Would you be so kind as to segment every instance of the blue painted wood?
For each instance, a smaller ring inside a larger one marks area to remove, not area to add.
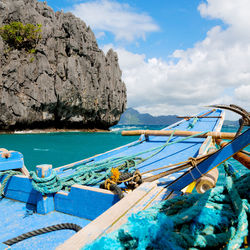
[[[60,192],[55,195],[55,207],[56,211],[65,213],[88,219],[93,220],[113,205],[119,200],[118,195],[115,195],[110,192],[110,193],[105,190],[99,190],[95,188],[81,186],[76,184],[72,186],[71,191],[68,193],[64,192]]]
[[[74,223],[82,227],[86,226],[90,221],[85,219],[54,211],[46,215],[42,215],[35,213],[35,205],[31,206],[30,204],[19,202],[4,198],[5,199],[0,200],[0,212],[1,216],[0,227],[0,242],[3,242],[7,240],[33,230],[57,224],[64,223]],[[55,248],[76,233],[72,230],[62,230],[54,232],[48,233],[27,239],[11,246],[12,250],[19,249],[17,250],[32,249],[57,249]]]
[[[38,165],[37,164],[36,169],[37,176],[41,178],[48,177],[52,174],[52,165],[48,164],[40,164],[42,165]]]
[[[2,157],[2,155],[1,153],[4,151],[0,151],[0,172],[1,171],[9,170],[14,169],[18,169],[23,167],[24,163],[23,159],[23,155],[19,152],[14,151],[10,151],[10,157],[8,158]]]
[[[54,197],[54,195],[52,194],[43,195],[40,193],[38,193],[37,198],[37,213],[42,214],[46,214],[55,210]]]
[[[6,193],[7,197],[26,202],[24,203],[15,202],[13,206],[8,203],[3,203],[9,199],[0,200],[0,214],[5,218],[0,224],[0,231],[2,232],[7,228],[5,236],[0,234],[0,242],[16,236],[22,233],[46,226],[63,222],[77,222],[82,220],[81,218],[93,219],[101,214],[118,201],[118,197],[110,193],[101,192],[97,189],[87,188],[77,185],[73,186],[70,192],[59,192],[54,196],[56,210],[44,216],[38,214],[25,216],[27,208],[33,203],[35,207],[39,197],[45,198],[38,195],[37,191],[33,190],[30,179],[26,177],[14,176],[8,183]],[[178,162],[197,155],[200,147],[205,139],[203,138],[193,138],[183,142],[167,147],[156,155],[138,166],[141,172]],[[167,141],[169,137],[165,136],[158,137],[154,136],[149,136],[146,141],[144,136],[142,135],[139,140],[109,152],[74,163],[56,169],[60,176],[66,176],[74,172],[74,168],[83,164],[101,160],[114,156],[118,157],[131,155],[152,148],[162,145]],[[53,249],[65,240],[69,234],[64,230],[42,236],[39,236],[18,244],[12,249],[20,249],[31,248],[38,249],[41,243],[45,249]],[[218,125],[220,119],[214,118],[209,119],[198,119],[197,123],[189,130],[193,131],[214,131]],[[165,130],[175,129],[186,130],[193,120],[186,121],[184,120],[168,127]],[[185,172],[181,171],[165,178],[164,181],[173,181]],[[216,110],[209,115],[214,116],[220,116],[222,111]],[[179,137],[173,137],[171,141],[179,140]],[[146,157],[152,154],[147,153],[141,156]],[[19,205],[22,204],[22,211],[20,212]],[[168,191],[161,196],[168,195]],[[87,224],[85,219],[83,224]],[[201,115],[208,111],[204,111]],[[70,216],[66,214],[75,215]],[[69,232],[73,235],[72,231]]]
[[[8,246],[2,243],[0,243],[0,250],[4,250],[8,249]]]
[[[37,198],[37,213],[42,214],[46,214],[50,212],[55,210],[54,198],[54,194],[43,195],[40,193],[38,193]],[[37,165],[36,168],[37,176],[41,178],[49,177],[52,173],[52,165],[47,164],[43,164],[41,165]]]
[[[166,165],[172,164],[187,160],[190,157],[197,157],[200,147],[205,140],[205,138],[191,138],[179,143],[169,146],[164,149],[158,154],[137,166],[141,173],[143,172]],[[68,166],[74,166],[74,167],[82,165],[83,168],[85,165],[79,163],[85,162],[87,166],[95,161],[97,162],[101,160],[106,159],[110,157],[120,157],[132,155],[136,153],[142,152],[146,150],[161,146],[168,140],[169,136],[149,136],[145,142],[145,135],[142,135],[139,140],[124,146],[102,154],[97,156],[94,156],[88,159],[59,168],[55,169],[57,170],[60,177],[65,177],[74,173],[76,169],[72,168],[68,169]],[[204,119],[200,118],[194,126],[188,130],[193,131],[214,131],[217,127],[221,119],[219,118],[208,118]],[[163,130],[169,130],[173,129],[184,130],[188,129],[189,125],[193,119],[188,121],[184,120],[177,123],[167,127]],[[176,173],[166,178],[164,178],[164,182],[168,181],[172,181],[178,178],[182,173],[181,171],[180,173]],[[211,113],[207,116],[222,116],[222,110],[216,110]],[[154,152],[151,152],[141,155],[141,157],[145,158],[151,155]],[[178,141],[180,137],[174,136],[170,142]],[[201,115],[207,112],[206,110],[198,115]],[[153,174],[157,174],[162,171],[157,171]]]
[[[32,188],[31,179],[27,178],[29,177],[21,176],[13,176],[9,181],[6,186],[5,191],[5,197],[19,201],[28,203],[32,204],[36,204],[37,202],[37,200],[38,192]],[[1,178],[0,179],[0,183],[2,180],[5,176]]]
[[[199,164],[189,172],[184,173],[184,175],[179,177],[174,183],[169,185],[168,188],[174,190],[180,190],[191,183],[195,180],[196,180],[203,174],[216,167],[228,159],[234,154],[238,152],[250,144],[250,129],[249,129],[233,140],[224,147],[219,150],[214,154]]]

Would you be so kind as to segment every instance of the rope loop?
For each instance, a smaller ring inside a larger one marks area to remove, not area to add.
[[[50,176],[43,178],[38,177],[36,173],[37,172],[32,171],[30,174],[32,178],[32,184],[33,188],[44,195],[45,194],[55,193],[61,190],[63,186],[63,185],[60,179],[57,175],[55,171],[52,171],[52,173]]]
[[[2,182],[0,186],[0,199],[3,195],[4,197],[4,190],[10,178],[15,175],[22,175],[22,173],[18,171],[10,170],[5,170],[7,171],[0,172],[0,177],[5,176],[5,177]]]
[[[197,165],[197,159],[193,157],[191,157],[187,159],[189,160],[192,167],[196,167]]]

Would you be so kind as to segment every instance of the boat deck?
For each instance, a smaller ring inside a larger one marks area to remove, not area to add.
[[[1,220],[0,229],[1,233],[0,238],[0,250],[4,245],[1,243],[12,238],[33,230],[61,223],[74,223],[82,227],[84,227],[104,212],[114,205],[117,201],[117,197],[109,191],[93,187],[88,187],[76,184],[69,193],[65,191],[56,193],[53,197],[56,211],[43,215],[31,211],[36,211],[37,191],[32,190],[31,180],[27,178],[14,176],[8,183],[6,190],[6,196],[13,199],[17,199],[16,193],[21,193],[19,199],[26,202],[18,202],[5,198],[0,201],[0,210]],[[176,143],[166,147],[138,155],[139,157],[146,158],[156,152],[157,153],[137,166],[141,173],[150,170],[187,160],[190,157],[196,157],[200,152],[201,146],[210,147],[210,141],[204,144],[205,138],[186,138],[181,142]],[[55,169],[59,177],[70,175],[76,171],[75,167],[86,166],[90,163],[101,161],[111,157],[121,157],[134,155],[154,148],[163,146],[169,138],[168,136],[150,136],[146,139],[142,136],[140,141],[135,142],[91,158]],[[12,249],[31,249],[31,245],[33,249],[54,249],[76,233],[71,230],[62,230],[34,237],[13,245]],[[207,116],[218,116],[218,118],[212,118],[200,119],[195,123],[193,118],[187,121],[183,121],[168,127],[164,130],[169,130],[210,131],[220,130],[223,119],[220,118],[222,114],[221,110],[216,110]],[[160,179],[160,184],[165,184],[178,178],[186,170],[183,170]],[[181,137],[173,137],[169,142],[179,141]],[[157,187],[153,196],[158,196]],[[145,190],[138,193],[142,192],[142,200]],[[152,173],[157,175],[158,171]],[[206,152],[206,148],[201,151]],[[90,220],[84,219],[89,218]]]
[[[142,173],[150,170],[184,161],[185,161],[190,157],[197,157],[199,153],[200,148],[204,142],[206,138],[183,138],[177,136],[173,136],[169,143],[172,144],[164,148],[154,156],[139,164],[136,168]],[[141,153],[155,148],[163,146],[169,138],[169,136],[148,136],[148,138],[143,138],[140,143],[137,141],[126,147],[95,157],[89,159],[89,163],[82,164],[82,166],[88,166],[89,164],[93,164],[93,161],[97,162],[105,159],[109,157],[114,158],[122,157],[126,157],[136,155],[144,159],[154,154],[157,150],[152,151],[142,154]],[[183,120],[182,122],[175,124],[162,130],[178,130],[201,131],[203,132],[220,130],[220,125],[221,119],[214,117],[219,117],[223,114],[221,110],[217,110],[206,116],[208,117],[211,116],[213,117],[204,119],[200,118],[197,122],[193,124],[194,117],[187,121]],[[160,179],[159,181],[165,184],[176,179],[187,170],[183,170]],[[58,175],[62,177],[73,174],[77,170],[73,169],[65,169],[60,173],[58,171]],[[154,175],[163,171],[161,170],[152,172]],[[173,144],[175,141],[179,141],[181,138],[184,141]],[[209,146],[210,142],[206,144]]]
[[[74,223],[82,227],[84,227],[92,221],[88,220],[74,216],[54,211],[48,214],[44,215],[34,213],[36,207],[22,202],[18,202],[5,198],[0,201],[0,213],[1,217],[0,230],[0,250],[1,248],[1,243],[12,238],[27,232],[44,227],[62,223]],[[76,231],[70,230],[60,230],[30,238],[13,245],[10,249],[31,249],[31,245],[33,249],[55,249],[58,245],[63,243],[67,239],[74,235]]]

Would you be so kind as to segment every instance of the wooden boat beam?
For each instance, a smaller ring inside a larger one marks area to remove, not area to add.
[[[242,152],[239,152],[235,154],[234,153],[233,158],[236,160],[249,169],[250,169],[250,157],[246,155],[246,154]],[[227,144],[227,142],[224,142],[220,139],[216,139],[216,143],[222,147],[226,146]]]
[[[132,136],[145,134],[143,135],[148,136],[170,136],[173,132],[175,136],[177,136],[184,137],[197,135],[199,138],[205,138],[209,136],[210,136],[215,139],[226,139],[233,140],[236,134],[235,133],[217,132],[208,132],[203,134],[200,133],[203,133],[199,131],[186,131],[162,130],[132,130],[130,131],[122,131],[122,135],[125,136]]]
[[[237,137],[222,148],[217,151],[212,155],[191,169],[167,186],[169,189],[176,190],[180,190],[194,181],[198,179],[202,175],[206,173],[214,168],[219,166],[221,164],[240,151],[246,147],[250,144],[250,129],[244,132],[244,133]]]
[[[197,118],[201,119],[199,118],[222,118],[222,116],[177,116],[177,118],[186,119]]]

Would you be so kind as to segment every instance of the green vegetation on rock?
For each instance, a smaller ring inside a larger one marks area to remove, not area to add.
[[[8,44],[11,49],[17,49],[19,50],[24,49],[30,53],[34,53],[35,52],[35,48],[38,42],[41,38],[41,25],[39,24],[34,25],[29,23],[27,24],[26,25],[20,22],[12,22],[9,24],[3,25],[0,29],[0,35],[4,41]]]

